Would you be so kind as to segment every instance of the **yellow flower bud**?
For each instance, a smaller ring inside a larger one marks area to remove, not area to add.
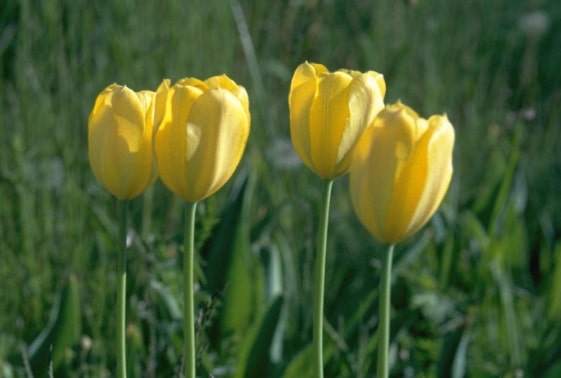
[[[420,229],[432,216],[440,204],[448,188],[453,172],[452,157],[455,134],[453,128],[446,115],[435,115],[426,120],[420,117],[410,108],[399,102],[381,111],[357,143],[350,172],[350,195],[355,212],[362,223],[377,240],[391,244],[404,240]]]
[[[224,75],[212,77],[204,81],[192,78],[183,79],[170,87],[170,80],[164,80],[157,91],[155,103],[155,117],[158,128],[155,139],[155,149],[160,177],[163,182],[170,190],[189,202],[196,202],[206,198],[221,188],[231,177],[242,157],[250,131],[250,121],[249,102],[246,90]]]
[[[88,151],[90,165],[95,176],[102,185],[117,198],[123,200],[131,199],[139,195],[157,179],[157,172],[153,155],[153,113],[151,105],[156,92],[148,91],[136,92],[124,86],[113,84],[106,88],[98,95],[88,121]]]
[[[306,62],[297,67],[293,76],[288,100],[290,112],[290,129],[292,142],[295,150],[306,166],[323,179],[333,179],[346,173],[349,169],[353,149],[360,135],[384,106],[383,100],[386,89],[385,81],[381,74],[371,71],[364,73],[347,70],[339,70],[335,72],[328,72],[325,66]]]

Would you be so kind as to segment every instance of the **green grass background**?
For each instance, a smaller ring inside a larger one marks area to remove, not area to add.
[[[199,375],[219,377],[305,377],[309,375],[313,259],[321,182],[300,163],[290,148],[287,99],[292,72],[303,60],[322,63],[332,70],[342,67],[383,72],[388,87],[386,102],[404,101],[425,117],[446,112],[457,132],[453,182],[443,205],[427,227],[397,247],[393,286],[391,347],[392,377],[557,377],[561,372],[561,10],[557,0],[378,1],[318,0],[163,0],[157,1],[3,0],[0,11],[0,377],[54,376],[111,377],[115,362],[116,211],[114,199],[95,181],[87,162],[87,117],[98,93],[111,82],[123,83],[134,89],[155,89],[164,78],[205,77],[225,73],[249,90],[252,114],[252,131],[245,157],[232,182],[199,207],[197,230],[198,263],[197,312]],[[131,376],[156,377],[179,376],[182,362],[181,292],[182,204],[159,183],[131,204],[128,300],[129,371]],[[346,177],[335,182],[327,261],[325,362],[327,377],[373,377],[375,370],[379,257],[386,249],[375,242],[357,221],[350,206]]]

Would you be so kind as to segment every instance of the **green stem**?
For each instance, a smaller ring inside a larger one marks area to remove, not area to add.
[[[327,180],[323,190],[322,203],[322,207],[321,211],[318,238],[318,248],[316,257],[315,272],[314,309],[313,339],[314,351],[314,356],[316,375],[319,378],[323,378],[323,320],[325,273],[328,226],[330,203],[333,180]]]
[[[185,337],[184,362],[185,369],[184,374],[185,378],[195,378],[196,374],[196,360],[195,339],[194,316],[194,243],[195,219],[197,202],[192,203],[188,203],[186,215],[185,235],[184,244],[184,333]]]
[[[394,244],[389,246],[387,253],[383,255],[382,262],[382,272],[380,284],[379,317],[379,339],[378,354],[377,377],[380,378],[388,378],[389,368],[388,354],[389,346],[390,322],[391,281],[392,260],[393,258]]]
[[[126,303],[127,257],[127,227],[128,205],[128,201],[119,201],[119,245],[118,268],[118,282],[117,305],[117,376],[120,378],[126,378],[127,374],[126,365]]]

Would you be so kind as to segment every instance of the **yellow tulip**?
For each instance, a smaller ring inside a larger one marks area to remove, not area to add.
[[[421,228],[435,212],[447,191],[453,172],[452,157],[455,134],[453,128],[446,115],[434,115],[427,120],[419,117],[412,109],[399,102],[388,106],[378,114],[373,123],[364,133],[356,146],[350,173],[350,194],[354,210],[362,223],[377,240],[392,244],[408,238]]]
[[[290,112],[290,131],[294,149],[306,166],[323,179],[333,179],[348,172],[353,149],[360,135],[384,106],[383,99],[387,88],[382,74],[370,71],[364,73],[348,70],[340,70],[329,73],[325,66],[306,62],[297,67],[293,76],[288,100]]]
[[[136,92],[125,86],[113,84],[103,90],[98,96],[88,120],[88,151],[90,165],[95,176],[102,185],[117,198],[123,200],[131,199],[139,195],[157,179],[157,172],[153,155],[153,114],[151,106],[155,93],[151,91],[144,91]]]
[[[204,81],[192,78],[183,79],[170,87],[170,80],[164,80],[157,91],[155,103],[155,120],[159,126],[156,133],[155,149],[160,178],[170,190],[189,202],[196,202],[208,197],[221,188],[231,177],[242,157],[250,131],[250,121],[249,102],[246,90],[224,75],[212,77]]]

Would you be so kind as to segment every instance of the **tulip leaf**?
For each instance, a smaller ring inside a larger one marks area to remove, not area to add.
[[[208,291],[212,293],[223,293],[223,304],[219,311],[219,321],[216,340],[223,340],[225,336],[235,334],[241,335],[246,331],[259,312],[257,305],[262,297],[263,288],[262,277],[255,257],[250,253],[250,226],[247,220],[248,204],[254,179],[246,178],[244,182],[240,187],[235,198],[227,207],[223,213],[219,222],[208,241],[203,247],[203,256],[206,256],[207,262],[205,269]]]
[[[276,336],[283,305],[283,297],[279,294],[271,303],[269,307],[260,320],[250,329],[242,347],[238,361],[238,366],[235,378],[250,377],[262,377],[271,376],[271,372],[273,368],[270,357],[272,345]]]
[[[311,377],[315,375],[313,367],[314,366],[313,361],[314,354],[313,344],[310,343],[308,346],[303,349],[293,358],[288,366],[285,370],[282,376],[283,378],[302,377]],[[325,350],[324,352],[324,360],[325,358]]]
[[[29,347],[28,353],[33,371],[38,374],[43,374],[52,362],[53,369],[57,369],[63,362],[68,349],[70,349],[78,342],[81,335],[81,312],[79,290],[78,282],[76,277],[70,276],[68,279],[52,309],[48,323],[41,333],[36,338]]]
[[[556,245],[555,252],[555,267],[551,276],[552,277],[550,293],[549,294],[549,306],[548,315],[550,319],[555,321],[561,317],[561,241]]]
[[[466,362],[467,358],[467,348],[469,344],[469,335],[465,327],[462,326],[448,333],[445,337],[438,364],[439,372],[438,376],[447,377],[462,377],[466,376],[467,370]]]

